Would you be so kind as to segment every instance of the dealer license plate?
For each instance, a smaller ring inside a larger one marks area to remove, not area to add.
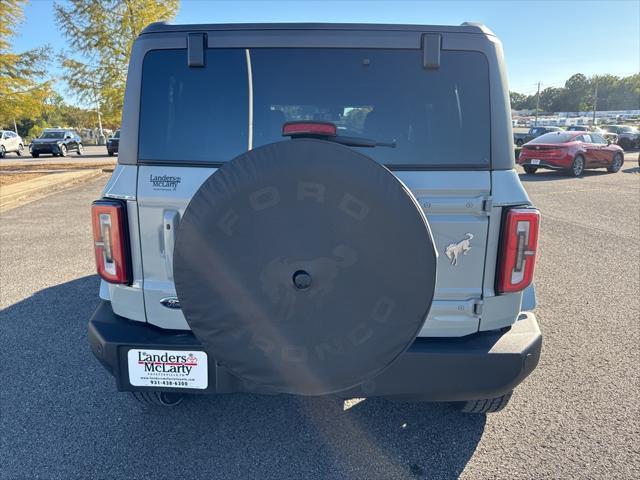
[[[134,386],[169,388],[206,389],[208,385],[208,370],[207,353],[200,351],[184,351],[152,350],[130,349],[128,353],[129,382]]]
[[[538,159],[532,159],[530,163],[533,165],[538,165],[540,164],[540,160]]]

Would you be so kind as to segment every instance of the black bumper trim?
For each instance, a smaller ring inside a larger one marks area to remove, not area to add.
[[[567,167],[557,166],[559,165],[554,165],[544,162],[540,161],[542,162],[538,164],[533,164],[527,161],[525,161],[522,163],[517,164],[523,167],[526,166],[531,166],[531,167],[548,169],[555,170],[567,170]]]
[[[521,313],[518,321],[506,332],[499,331],[483,332],[459,338],[420,338],[387,369],[373,380],[337,394],[343,398],[378,396],[397,397],[435,401],[452,401],[491,398],[507,393],[524,380],[537,366],[541,350],[542,338],[535,316],[531,312]],[[271,393],[241,380],[210,359],[208,388],[204,390],[161,389],[132,386],[128,380],[127,353],[130,348],[181,350],[199,350],[203,347],[191,332],[161,329],[146,323],[127,320],[114,314],[109,301],[101,301],[89,322],[89,341],[93,353],[113,376],[120,391],[146,390],[183,391],[190,393],[231,393],[236,392]]]

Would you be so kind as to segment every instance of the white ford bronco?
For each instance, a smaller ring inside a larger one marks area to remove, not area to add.
[[[91,212],[101,301],[88,325],[91,351],[115,378],[118,390],[130,392],[143,403],[175,406],[185,395],[241,392],[388,398],[453,402],[469,413],[502,410],[515,387],[538,365],[542,339],[534,314],[535,294],[532,284],[540,220],[515,172],[508,89],[500,41],[484,25],[454,26],[321,24],[149,25],[134,43],[128,74],[117,167]]]

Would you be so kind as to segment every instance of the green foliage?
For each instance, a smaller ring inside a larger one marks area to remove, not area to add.
[[[11,52],[11,40],[23,18],[23,7],[26,0],[0,0],[0,49],[3,53],[0,57],[0,127],[8,127],[17,119],[36,116],[40,113],[44,102],[51,93],[51,82],[45,80],[47,67],[48,48],[44,47],[20,53]]]
[[[42,133],[44,129],[46,127],[40,124],[35,124],[30,128],[26,134],[21,135],[25,141],[28,140],[39,137]]]
[[[74,52],[73,56],[63,56],[61,60],[66,72],[68,84],[81,100],[98,107],[102,113],[105,126],[118,127],[120,120],[129,58],[134,41],[144,27],[153,22],[172,19],[176,14],[180,0],[70,0],[69,2],[54,4],[58,25],[68,40]],[[78,54],[83,55],[82,59],[78,59]]]
[[[611,75],[600,75],[589,77],[579,73],[570,77],[565,83],[564,87],[558,88],[548,87],[540,92],[540,111],[547,112],[568,112],[587,111],[593,109],[595,96],[596,84],[598,89],[597,110],[601,111],[614,110],[633,110],[640,109],[640,74],[623,77]],[[535,109],[536,101],[536,94],[526,95],[510,91],[512,108],[516,110]]]

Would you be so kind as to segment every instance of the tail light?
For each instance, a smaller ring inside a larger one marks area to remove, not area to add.
[[[540,214],[538,210],[530,208],[509,209],[505,217],[501,243],[501,256],[498,274],[497,293],[509,293],[523,290],[530,285],[533,279],[538,241]]]
[[[97,271],[101,278],[110,283],[125,284],[131,283],[131,267],[128,240],[126,214],[126,203],[116,200],[105,199],[94,201],[92,205],[92,219],[95,255]]]

